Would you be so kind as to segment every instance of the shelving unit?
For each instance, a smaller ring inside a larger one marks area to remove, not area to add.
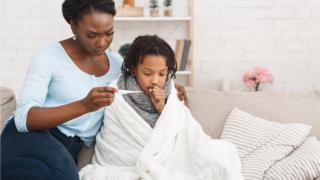
[[[116,28],[119,27],[120,31],[116,29],[116,33],[119,32],[119,35],[114,41],[119,46],[125,43],[127,43],[134,39],[136,36],[146,34],[156,34],[168,41],[174,50],[175,48],[175,40],[185,38],[191,40],[190,52],[188,61],[187,70],[183,71],[176,71],[177,79],[178,83],[187,86],[192,86],[193,82],[193,31],[193,0],[180,0],[173,2],[181,3],[185,3],[187,9],[186,13],[181,14],[176,14],[174,13],[180,9],[174,9],[175,8],[180,8],[173,5],[173,16],[169,17],[162,16],[154,17],[147,16],[137,17],[120,17],[116,16],[115,19]],[[161,31],[160,29],[167,26],[168,28]],[[145,0],[145,4],[148,4],[149,0]]]
[[[191,17],[189,16],[185,17],[115,17],[115,20],[118,21],[190,21],[191,19]]]

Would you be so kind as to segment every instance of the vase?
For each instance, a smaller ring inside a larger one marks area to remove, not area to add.
[[[255,91],[259,91],[259,87],[260,83],[257,83],[255,87]]]

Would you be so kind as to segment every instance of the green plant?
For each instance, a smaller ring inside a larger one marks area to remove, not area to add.
[[[164,0],[163,3],[164,6],[167,7],[171,7],[172,5],[172,0]]]
[[[118,51],[120,55],[121,55],[124,59],[130,47],[131,43],[125,43],[127,44],[123,44],[122,47],[121,45]]]
[[[158,0],[150,0],[150,6],[148,6],[152,9],[157,9],[159,5],[158,4]]]

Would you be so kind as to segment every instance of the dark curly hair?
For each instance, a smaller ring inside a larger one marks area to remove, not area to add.
[[[83,15],[91,12],[94,11],[104,12],[113,15],[114,17],[116,13],[115,4],[113,0],[65,0],[62,5],[62,11],[64,19],[70,24],[71,19],[72,20],[76,23],[83,17]]]
[[[122,65],[122,72],[126,78],[127,77],[131,74],[132,70],[137,67],[138,63],[142,63],[143,59],[146,55],[160,55],[165,57],[168,68],[168,75],[171,75],[171,77],[175,77],[175,73],[177,70],[177,63],[175,58],[175,54],[174,52],[168,43],[156,35],[146,35],[142,36],[139,36],[134,40],[129,49],[125,57],[124,61]]]

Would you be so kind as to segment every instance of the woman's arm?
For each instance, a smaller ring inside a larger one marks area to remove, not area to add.
[[[70,93],[70,87],[64,87],[69,85],[67,84],[55,88],[60,88],[59,92],[52,90],[52,82],[56,80],[61,76],[59,67],[57,65],[59,62],[55,49],[50,46],[46,46],[38,51],[33,57],[26,76],[18,101],[14,119],[16,127],[19,132],[28,132],[29,130],[46,130],[78,117],[86,113],[94,111],[102,107],[110,104],[113,100],[113,94],[116,90],[114,88],[104,87],[98,88],[94,88],[84,97],[78,94],[73,97],[74,101],[65,100],[65,105],[56,105],[56,107],[45,107],[45,104],[50,92],[54,94],[57,98],[73,95],[71,94],[56,94],[58,93]],[[81,87],[81,78],[79,81],[79,87]],[[76,82],[76,77],[74,77],[74,78]],[[63,102],[64,100],[59,101]]]
[[[184,104],[188,106],[188,99],[186,91],[184,87],[185,86],[183,86],[176,84],[175,85],[176,90],[177,88],[178,94],[178,99],[179,97],[180,101],[184,101]]]
[[[95,111],[105,106],[110,105],[113,101],[114,96],[114,92],[116,92],[116,89],[111,87],[98,87],[92,89],[87,96],[83,99],[75,102],[60,106],[56,107],[32,107],[29,111],[27,117],[27,126],[28,130],[46,130],[57,126],[63,123],[78,117],[84,114]]]

